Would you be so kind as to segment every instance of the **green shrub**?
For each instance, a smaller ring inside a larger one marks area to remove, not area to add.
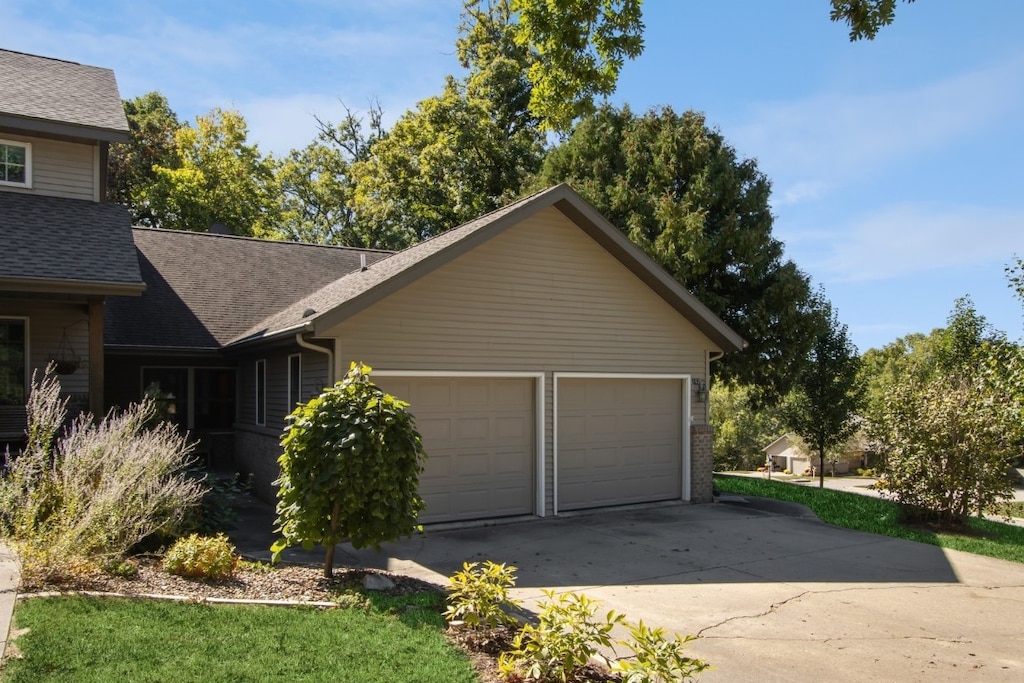
[[[553,591],[545,590],[548,601],[539,603],[538,626],[527,624],[514,637],[511,649],[499,657],[499,671],[507,678],[517,676],[536,681],[568,681],[597,654],[599,647],[611,648],[613,641],[610,631],[625,620],[623,616],[610,610],[603,620],[595,618],[598,603],[581,594],[569,593],[558,595]]]
[[[611,664],[611,669],[621,675],[622,683],[663,683],[687,681],[697,674],[709,668],[709,664],[701,660],[688,657],[683,652],[685,644],[695,639],[694,635],[682,637],[675,633],[670,640],[663,628],[648,628],[642,620],[637,624],[627,624],[631,635],[631,639],[616,641],[633,651],[635,657],[627,659],[618,659]]]
[[[67,399],[61,399],[59,380],[50,370],[37,382],[34,375],[28,406],[28,436],[26,448],[17,456],[8,458],[5,471],[0,474],[0,526],[22,557],[22,574],[27,583],[77,574],[86,565],[103,566],[125,556],[138,542],[156,533],[173,534],[188,510],[198,502],[204,487],[186,475],[192,447],[171,425],[164,423],[150,429],[146,427],[156,407],[151,401],[133,405],[123,412],[109,415],[97,425],[91,415],[81,414],[64,433],[58,433],[66,418]]]
[[[424,504],[418,493],[418,479],[426,456],[407,403],[378,389],[369,379],[371,368],[354,362],[345,378],[305,404],[300,404],[288,418],[289,425],[282,439],[281,476],[278,480],[277,530],[283,536],[271,546],[275,561],[286,547],[297,543],[310,550],[316,543],[325,547],[324,576],[332,576],[334,546],[346,537],[357,549],[368,545],[378,549],[381,543],[418,531],[417,517]]]
[[[481,564],[477,562],[465,562],[462,570],[452,575],[449,579],[447,602],[448,606],[444,614],[447,621],[461,621],[467,626],[474,629],[491,628],[516,624],[516,619],[509,614],[508,610],[519,606],[520,602],[509,597],[508,590],[515,586],[515,566],[495,563],[489,560]]]
[[[235,548],[222,533],[212,538],[192,534],[175,542],[167,552],[163,561],[163,568],[170,574],[192,578],[206,578],[215,579],[226,578],[232,575],[238,565],[239,557],[235,552]]]

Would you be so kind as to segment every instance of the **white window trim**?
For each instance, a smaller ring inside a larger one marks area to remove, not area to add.
[[[0,180],[0,186],[16,187],[28,189],[32,189],[32,172],[33,166],[32,143],[23,141],[0,139],[0,145],[5,145],[21,147],[25,149],[25,182],[22,183]]]
[[[268,412],[266,387],[267,381],[267,363],[266,359],[258,359],[255,364],[256,395],[255,398],[255,423],[260,426],[266,426],[267,422],[267,412]],[[259,411],[261,395],[262,393],[263,411],[262,421],[261,422]],[[260,369],[262,365],[262,387],[260,381]]]
[[[31,390],[31,385],[30,368],[32,364],[31,359],[31,349],[30,318],[26,316],[11,316],[6,315],[0,316],[0,320],[9,321],[22,321],[24,324],[24,357],[23,378],[25,390],[25,405],[27,405],[28,395]]]
[[[302,353],[288,355],[288,413],[294,411],[297,404],[302,398]],[[294,396],[292,394],[293,381],[292,370],[292,363],[293,359],[297,359],[298,363],[298,395]]]

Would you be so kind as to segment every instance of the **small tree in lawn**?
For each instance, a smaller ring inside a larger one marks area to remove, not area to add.
[[[846,325],[839,323],[829,303],[820,298],[817,303],[821,318],[821,325],[814,339],[808,362],[796,379],[795,387],[783,406],[784,422],[819,455],[819,486],[824,488],[824,464],[826,451],[847,441],[856,429],[854,418],[863,400],[864,386],[859,376],[860,358],[848,335]]]
[[[354,362],[345,378],[296,410],[287,418],[290,424],[282,438],[283,452],[279,459],[282,473],[278,480],[277,531],[283,536],[271,546],[275,561],[284,549],[297,543],[310,550],[316,543],[326,547],[324,576],[332,577],[334,546],[347,537],[356,549],[368,546],[379,548],[381,543],[413,534],[418,528],[416,519],[424,504],[418,493],[418,480],[426,456],[407,403],[378,389],[369,379],[370,367]]]

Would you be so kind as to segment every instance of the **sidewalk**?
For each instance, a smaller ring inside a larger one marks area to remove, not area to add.
[[[11,624],[19,583],[19,570],[15,554],[6,546],[0,543],[0,658],[4,653],[11,628]]]

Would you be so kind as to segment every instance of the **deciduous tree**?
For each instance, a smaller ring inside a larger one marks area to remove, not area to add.
[[[819,456],[819,486],[824,488],[825,452],[847,441],[856,430],[855,418],[862,405],[863,391],[859,373],[860,359],[854,346],[848,337],[847,326],[840,323],[831,306],[819,295],[815,304],[820,322],[812,344],[808,360],[797,376],[794,388],[783,404],[783,421]]]
[[[248,143],[248,128],[244,117],[236,111],[216,108],[206,115],[196,116],[195,126],[187,125],[176,131],[173,141],[179,165],[172,167],[157,165],[153,168],[157,179],[144,192],[143,198],[153,213],[155,224],[163,228],[205,231],[215,222],[226,224],[235,235],[264,236],[272,233],[276,215],[276,191],[273,185],[272,163],[259,152],[257,145]]]
[[[378,550],[381,543],[412,534],[417,528],[417,516],[424,504],[418,494],[418,480],[426,455],[408,408],[409,404],[377,388],[369,379],[370,367],[354,363],[345,378],[305,404],[300,404],[288,418],[289,427],[282,439],[281,474],[279,481],[276,530],[282,537],[272,545],[275,560],[289,545],[300,544],[309,550],[317,543],[326,548],[324,576],[332,576],[335,544],[346,538],[357,548],[370,546]]]
[[[625,234],[750,343],[746,352],[729,354],[714,367],[719,377],[749,385],[757,403],[776,401],[787,393],[808,353],[816,330],[808,277],[783,255],[783,244],[772,235],[773,220],[769,204],[770,184],[754,160],[740,159],[718,131],[707,126],[703,115],[690,111],[678,114],[669,107],[637,116],[627,107],[620,109],[606,105],[579,123],[569,138],[549,153],[535,183],[539,187],[567,181]]]

